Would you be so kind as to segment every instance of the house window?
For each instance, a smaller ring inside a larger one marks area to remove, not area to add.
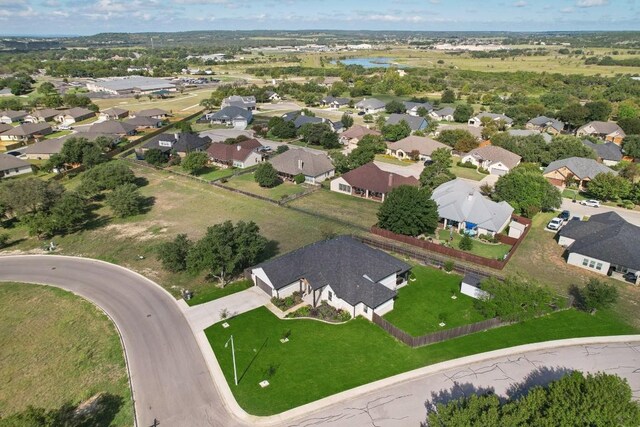
[[[602,263],[598,262],[596,265],[596,269],[599,270],[601,270],[603,265]]]
[[[588,266],[588,261],[590,261],[586,258],[583,258],[583,260],[582,265],[584,266]]]
[[[331,301],[332,301],[333,293],[330,291],[328,291],[328,300]]]
[[[368,306],[364,305],[364,310],[363,308],[364,313],[368,313]]]
[[[595,266],[595,261],[593,260],[591,260],[589,264],[589,268],[594,268]]]
[[[339,184],[339,191],[346,192],[351,192],[351,187],[349,185],[343,184]]]

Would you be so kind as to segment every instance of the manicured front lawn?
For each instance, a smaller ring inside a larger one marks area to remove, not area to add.
[[[130,426],[134,424],[131,394],[120,339],[113,324],[103,313],[90,303],[69,292],[47,286],[12,283],[0,283],[0,374],[0,413],[2,417],[25,410],[28,405],[49,409],[57,409],[68,403],[75,405],[98,393],[110,393],[122,400],[114,407],[115,415],[112,421],[104,425],[115,426]]]
[[[253,285],[252,280],[243,280],[228,284],[224,287],[221,287],[216,284],[212,284],[209,286],[199,288],[191,299],[184,301],[190,306],[194,306],[215,300],[247,289]]]
[[[284,182],[273,188],[264,188],[259,186],[254,177],[254,173],[248,173],[231,178],[225,185],[275,200],[279,200],[290,195],[301,193],[305,191],[305,187],[289,182]]]
[[[231,327],[225,330],[218,322],[205,331],[232,391],[241,407],[253,415],[271,415],[367,383],[424,366],[450,359],[511,346],[549,340],[576,337],[636,333],[634,329],[618,320],[611,312],[600,311],[594,316],[573,310],[564,311],[519,324],[494,329],[415,349],[398,342],[383,330],[367,320],[359,318],[342,325],[331,325],[311,320],[281,320],[263,307],[227,320]],[[234,385],[231,349],[223,347],[232,333],[234,338],[239,384]],[[286,331],[290,331],[289,342],[283,344],[279,341]],[[258,383],[266,379],[271,384],[263,389]]]
[[[406,160],[407,161],[397,159],[396,157],[388,155],[382,154],[376,154],[375,156],[375,160],[378,161],[391,164],[402,166],[408,166],[414,163],[414,162]]]
[[[583,194],[577,190],[565,188],[562,192],[562,197],[572,199],[578,200],[579,201],[588,199]]]
[[[383,317],[399,328],[412,335],[417,336],[484,320],[484,318],[473,306],[473,298],[459,292],[462,276],[454,274],[448,274],[443,271],[428,267],[416,266],[412,270],[415,281],[410,280],[408,285],[400,289],[394,304],[394,309]],[[442,318],[447,325],[443,327],[438,326]],[[456,295],[456,299],[451,299],[452,295]]]
[[[462,178],[479,181],[488,175],[479,173],[476,169],[467,168],[457,165],[460,158],[455,155],[452,159],[452,165],[449,170],[457,177]]]
[[[501,243],[486,243],[474,238],[473,241],[473,248],[467,252],[490,259],[502,259],[510,250],[511,246]],[[453,234],[453,241],[451,241],[451,247],[455,249],[459,249],[459,243],[463,236],[454,231]],[[449,230],[440,230],[438,236],[441,241],[449,241],[451,234]]]

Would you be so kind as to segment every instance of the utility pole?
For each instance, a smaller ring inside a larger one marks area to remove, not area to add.
[[[225,344],[226,349],[228,345],[230,341],[231,342],[231,346],[233,363],[234,373],[234,379],[236,387],[238,384],[237,371],[236,366],[235,351],[234,346],[233,335],[231,335],[229,339]]]

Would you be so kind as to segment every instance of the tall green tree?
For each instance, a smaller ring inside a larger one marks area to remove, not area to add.
[[[190,174],[196,174],[200,171],[205,168],[209,160],[207,153],[203,152],[189,152],[181,162],[181,166],[183,170]]]
[[[396,100],[392,100],[385,105],[385,110],[388,114],[397,113],[404,113],[406,110],[406,108],[402,102]]]
[[[386,140],[394,142],[404,138],[411,134],[411,128],[405,120],[401,120],[398,124],[385,124],[382,128],[382,134]]]
[[[227,284],[229,279],[239,274],[246,268],[256,263],[259,257],[267,246],[267,240],[260,235],[259,228],[254,222],[247,222],[239,221],[235,226],[230,220],[226,222],[209,227],[204,237],[197,242],[189,252],[187,259],[187,268],[195,273],[206,271],[214,277],[218,278],[223,286]]]
[[[53,206],[50,213],[51,228],[57,232],[72,232],[76,230],[81,229],[89,218],[89,210],[86,200],[78,194],[74,192],[66,191],[61,197]]]
[[[158,250],[158,257],[165,269],[172,272],[177,272],[186,270],[187,266],[187,257],[189,252],[193,246],[193,242],[189,240],[186,234],[178,234],[173,240],[161,244]]]
[[[354,120],[352,116],[348,114],[344,113],[341,118],[341,122],[345,129],[347,129],[354,125]]]
[[[514,208],[515,212],[531,218],[538,212],[542,210],[545,211],[559,208],[561,204],[561,193],[543,177],[537,166],[530,166],[526,163],[513,169],[505,175],[500,177],[495,185],[494,195],[498,200],[507,202]]]
[[[422,189],[412,186],[402,185],[390,191],[386,196],[377,214],[379,227],[396,233],[411,236],[417,236],[424,233],[430,234],[434,232],[438,224],[437,204],[431,199],[431,192],[426,189]]]
[[[127,183],[129,184],[123,184],[117,187],[111,192],[106,195],[106,202],[116,216],[121,217],[126,217],[136,215],[142,212],[144,205],[144,199],[135,184]]]
[[[42,212],[48,212],[62,196],[64,192],[64,187],[56,181],[45,181],[35,178],[25,178],[27,179],[12,180],[0,183],[0,205],[6,216],[19,218],[23,215],[31,213]]]
[[[602,200],[616,200],[626,198],[631,191],[632,183],[626,179],[613,173],[600,173],[587,183],[587,192],[595,198]]]
[[[472,116],[474,112],[473,106],[466,104],[458,104],[454,111],[453,117],[456,122],[466,123]]]
[[[428,190],[432,191],[440,185],[451,180],[455,179],[455,175],[448,169],[451,167],[451,152],[445,148],[438,148],[431,154],[432,163],[424,167],[424,168],[420,176],[421,185]]]
[[[442,92],[441,99],[441,103],[454,103],[456,99],[456,95],[454,91],[450,89],[447,89]]]
[[[588,111],[587,118],[588,121],[608,121],[609,117],[612,112],[612,107],[610,102],[603,100],[598,101],[589,102],[584,105]]]
[[[629,135],[624,138],[623,143],[623,148],[626,154],[632,157],[636,158],[640,158],[640,135]]]

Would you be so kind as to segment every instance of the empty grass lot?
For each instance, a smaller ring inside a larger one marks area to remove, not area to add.
[[[305,186],[286,181],[272,188],[268,188],[260,187],[256,181],[253,173],[246,173],[248,174],[239,175],[230,179],[223,185],[255,194],[275,200],[279,200],[286,197],[304,192],[306,188]]]
[[[394,305],[394,310],[386,314],[384,318],[406,332],[414,336],[418,336],[441,330],[460,326],[481,321],[486,319],[474,308],[473,298],[460,293],[461,276],[432,268],[420,266],[416,266],[412,270],[415,280],[399,290]],[[443,327],[438,326],[442,318],[447,325]],[[452,295],[456,295],[457,299],[451,299]]]
[[[120,341],[114,326],[104,314],[88,302],[68,292],[46,286],[9,283],[0,283],[0,368],[0,417],[25,410],[28,405],[56,410],[66,403],[77,404],[100,392],[110,393],[122,399],[120,409],[110,426],[133,426],[133,412],[126,370]]]
[[[231,327],[225,330],[219,322],[205,331],[232,391],[241,407],[253,415],[271,415],[367,383],[424,366],[450,359],[516,345],[563,338],[634,333],[636,330],[621,322],[610,312],[599,312],[594,316],[573,310],[564,311],[523,323],[490,330],[415,349],[398,342],[383,330],[367,320],[358,318],[342,325],[332,325],[312,320],[281,320],[262,307],[227,320]],[[238,387],[233,384],[233,368],[230,349],[223,346],[231,333],[234,337],[239,381]],[[290,331],[289,342],[283,345],[279,340],[286,331]],[[271,384],[263,389],[258,383],[266,378]]]
[[[486,243],[482,242],[477,239],[473,239],[473,244],[472,249],[467,252],[490,259],[502,259],[510,250],[511,246],[501,243]],[[459,249],[459,243],[463,236],[454,231],[453,236],[453,241],[451,241],[451,247],[455,249]],[[438,236],[441,241],[448,241],[451,235],[449,230],[440,230]]]

